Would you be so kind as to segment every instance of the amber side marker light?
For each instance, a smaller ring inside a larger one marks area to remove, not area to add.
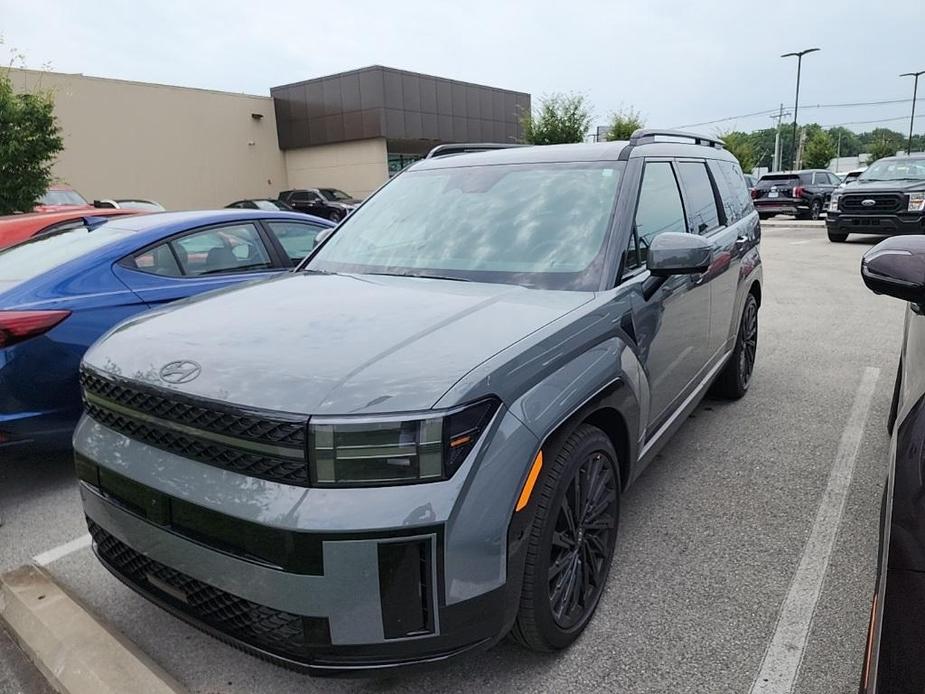
[[[515,512],[522,510],[528,503],[542,467],[543,461],[543,454],[541,449],[537,455],[533,463],[515,508]]]

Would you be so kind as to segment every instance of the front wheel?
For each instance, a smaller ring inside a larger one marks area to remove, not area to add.
[[[583,423],[566,439],[543,475],[541,486],[534,490],[536,509],[529,540],[519,612],[511,633],[514,640],[532,650],[547,652],[563,649],[577,639],[590,620],[599,602],[612,562],[618,526],[620,484],[616,453],[609,437],[596,427]]]
[[[726,365],[713,385],[713,392],[720,397],[731,399],[738,399],[745,395],[749,387],[755,362],[758,336],[758,305],[755,296],[747,293],[734,349]]]
[[[766,220],[770,218],[772,216],[771,213],[765,212],[759,212],[759,219],[762,220]]]
[[[848,233],[843,233],[837,232],[827,231],[827,235],[830,242],[846,242],[848,235]]]

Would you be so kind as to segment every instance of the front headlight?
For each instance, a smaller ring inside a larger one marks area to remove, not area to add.
[[[312,417],[309,422],[309,465],[312,485],[322,487],[359,487],[435,481],[449,478],[455,473],[489,423],[499,404],[498,399],[490,398],[470,405],[442,412],[364,417]]]
[[[828,210],[830,212],[838,212],[838,203],[841,196],[841,193],[833,193],[830,199]]]
[[[917,192],[912,192],[908,194],[908,211],[913,212],[922,212],[925,208],[925,191],[921,191]]]

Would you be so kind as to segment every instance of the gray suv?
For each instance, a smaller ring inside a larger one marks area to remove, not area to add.
[[[689,133],[641,130],[627,142],[438,151],[395,177],[322,241],[295,272],[148,313],[114,329],[87,352],[81,374],[86,410],[73,439],[81,494],[97,557],[119,579],[174,614],[250,652],[315,674],[374,670],[435,661],[493,644],[508,633],[532,650],[553,651],[572,644],[591,619],[606,583],[617,536],[620,498],[711,386],[720,397],[740,398],[749,388],[755,357],[761,288],[758,221],[740,167],[719,141]]]

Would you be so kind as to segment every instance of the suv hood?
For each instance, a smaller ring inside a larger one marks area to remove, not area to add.
[[[859,179],[851,182],[842,187],[840,192],[845,193],[886,192],[905,192],[921,190],[925,190],[925,180],[904,180],[882,181],[873,181],[867,182]]]
[[[455,382],[476,366],[517,341],[593,299],[594,293],[534,290],[508,285],[472,283],[404,277],[294,273],[269,281],[215,293],[140,316],[117,327],[88,350],[84,362],[102,372],[193,395],[250,407],[309,414],[346,414],[430,409]],[[202,366],[200,375],[187,383],[175,386],[162,381],[158,373],[169,361],[190,360]]]

